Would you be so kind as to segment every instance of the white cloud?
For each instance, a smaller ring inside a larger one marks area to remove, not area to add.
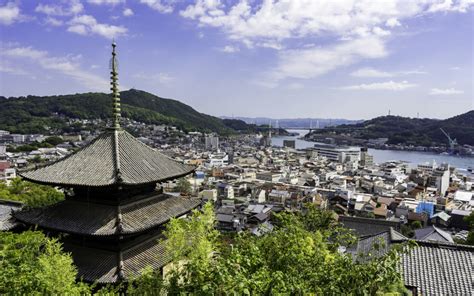
[[[86,35],[95,34],[99,35],[103,37],[111,39],[116,37],[127,33],[127,29],[125,27],[106,24],[98,23],[94,17],[89,15],[83,15],[79,16],[75,16],[69,23],[68,31],[82,35]]]
[[[273,1],[261,0],[250,1],[197,0],[180,11],[182,17],[195,21],[201,27],[214,27],[224,32],[231,41],[243,43],[247,48],[262,47],[270,47],[280,50],[278,65],[274,70],[275,74],[267,74],[267,81],[259,83],[263,85],[272,85],[285,77],[310,78],[326,73],[340,67],[356,63],[361,60],[385,57],[388,53],[385,47],[391,29],[401,25],[407,19],[433,13],[437,2],[422,0],[388,0],[380,1],[368,0],[348,1],[320,0],[316,1],[312,0]],[[444,6],[437,7],[435,11],[451,11],[464,12],[472,6],[472,0],[455,0]],[[307,49],[304,43],[318,43],[318,40],[324,40],[324,45]],[[295,49],[295,40],[302,41]],[[343,43],[333,40],[345,41]]]
[[[28,75],[28,72],[16,66],[12,66],[11,64],[4,60],[0,60],[0,72],[16,75]]]
[[[0,6],[0,23],[4,25],[9,25],[13,24],[13,23],[21,20],[22,18],[21,13],[20,15],[20,10],[16,3],[12,2],[8,2],[5,6]]]
[[[293,78],[308,79],[325,74],[339,67],[352,64],[362,59],[373,59],[385,57],[387,54],[384,44],[380,38],[374,37],[369,37],[355,40],[345,41],[331,47],[314,47],[299,49],[285,50],[279,51],[279,62],[276,68],[271,70],[267,75],[266,80],[276,83],[280,80],[287,78]]]
[[[457,70],[461,70],[461,67],[455,66],[454,66],[450,68],[450,70],[457,71]]]
[[[126,2],[124,1],[126,0],[87,0],[88,3],[99,5],[105,4],[108,5],[115,5]]]
[[[399,26],[401,26],[401,24],[396,18],[392,17],[393,18],[389,18],[386,22],[385,25],[388,27],[393,28]]]
[[[347,1],[322,0],[262,1],[249,1],[245,0],[233,1],[207,0],[198,0],[180,11],[181,16],[197,21],[201,26],[216,27],[226,32],[231,39],[243,41],[248,40],[252,41],[266,39],[280,42],[286,39],[324,35],[332,35],[347,38],[366,36],[371,32],[375,34],[385,36],[391,33],[387,30],[383,29],[382,26],[392,28],[401,25],[400,21],[409,18],[438,11],[466,11],[472,4],[472,0],[445,1],[450,3],[435,9],[437,3],[429,2],[425,0],[393,0],[375,1],[371,0]],[[157,2],[152,0],[145,1]]]
[[[376,69],[370,68],[361,68],[351,73],[350,75],[354,77],[380,78],[384,78],[391,77],[409,75],[416,75],[427,74],[427,72],[418,70],[414,70],[402,71],[391,72],[381,71]]]
[[[35,8],[35,12],[42,13],[51,16],[68,16],[77,14],[81,13],[84,9],[83,5],[82,4],[79,0],[73,0],[69,1],[67,6],[65,6],[57,4],[41,4],[41,3]]]
[[[394,76],[393,73],[386,72],[377,70],[372,68],[361,68],[351,73],[350,75],[356,77],[362,77],[379,78],[390,77]]]
[[[382,90],[399,91],[418,86],[415,84],[409,83],[406,81],[398,82],[390,81],[387,82],[374,83],[366,84],[353,85],[349,86],[341,87],[341,89],[348,90]]]
[[[400,76],[401,75],[423,75],[428,73],[429,72],[418,70],[409,70],[407,71],[402,71],[396,72],[394,73]]]
[[[474,4],[474,0],[440,0],[432,2],[427,11],[433,13],[440,12],[460,12],[464,13]]]
[[[53,26],[59,26],[63,25],[63,21],[53,17],[48,16],[45,20],[45,24]]]
[[[305,86],[301,83],[295,82],[288,84],[287,88],[291,90],[297,90],[305,88],[303,87]]]
[[[226,53],[233,53],[238,52],[241,50],[237,47],[228,45],[219,50]]]
[[[465,91],[455,89],[453,88],[444,89],[432,88],[429,94],[432,95],[454,95],[463,94],[464,92]]]
[[[39,66],[43,69],[52,71],[70,77],[77,82],[92,90],[100,91],[104,91],[108,89],[108,82],[101,77],[83,70],[80,66],[78,62],[79,57],[70,56],[62,57],[57,57],[51,56],[48,52],[35,49],[31,47],[9,47],[5,48],[1,48],[0,55],[5,58],[18,59],[31,62]]]
[[[378,27],[374,27],[373,29],[373,33],[378,36],[388,36],[392,33],[390,31],[382,29],[383,28]]]
[[[177,0],[140,0],[140,3],[144,4],[155,10],[156,10],[162,13],[169,13],[173,12],[174,8],[174,4],[179,1]]]
[[[467,12],[473,5],[474,0],[385,0],[381,1],[367,0],[290,0],[193,0],[195,1],[180,1],[187,4],[178,12],[182,17],[194,21],[199,27],[211,27],[222,31],[233,43],[240,42],[248,48],[265,47],[277,49],[279,60],[274,73],[271,78],[261,84],[272,85],[278,81],[287,77],[309,78],[326,73],[340,67],[356,63],[361,60],[385,57],[388,53],[385,46],[393,28],[400,26],[405,21],[412,18],[440,12]],[[140,0],[140,2],[162,13],[170,13],[175,9],[180,0]],[[317,43],[319,47],[305,48],[305,43]],[[356,44],[366,43],[364,48]],[[374,56],[370,53],[379,50]],[[376,49],[370,48],[373,43]]]
[[[123,11],[123,16],[130,17],[128,16],[133,16],[134,14],[133,10],[129,8],[125,8]]]

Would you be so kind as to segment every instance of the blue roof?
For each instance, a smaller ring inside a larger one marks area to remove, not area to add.
[[[435,207],[434,203],[430,202],[426,202],[422,201],[424,202],[420,202],[417,207],[415,212],[418,213],[427,213],[430,219],[434,214],[434,211]]]

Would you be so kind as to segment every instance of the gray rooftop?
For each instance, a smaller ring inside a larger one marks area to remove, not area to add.
[[[406,253],[401,253],[400,264],[399,266],[403,276],[404,284],[408,287],[415,288],[420,295],[474,295],[474,276],[472,271],[474,270],[474,247],[451,243],[416,240],[417,246]],[[370,252],[376,257],[384,255],[390,249],[393,244],[403,242],[409,240],[392,229],[391,230],[370,236],[361,238],[356,247],[348,250],[355,258],[366,259],[362,255]],[[377,244],[382,247],[374,250],[374,244]]]
[[[120,207],[122,229],[118,230],[118,207],[113,205],[108,205],[92,204],[81,201],[66,200],[45,208],[39,208],[26,210],[14,213],[15,218],[29,225],[37,225],[43,228],[69,233],[84,235],[99,236],[113,236],[119,234],[131,234],[144,231],[161,225],[167,222],[174,217],[178,217],[189,212],[200,205],[201,201],[198,199],[194,199],[177,196],[163,195],[158,194]]]
[[[0,231],[6,231],[10,230],[14,228],[18,225],[18,223],[14,218],[11,213],[18,210],[22,208],[23,204],[19,202],[0,200]]]
[[[105,186],[117,184],[126,185],[136,185],[163,181],[187,175],[193,171],[194,167],[177,162],[137,140],[130,134],[123,130],[118,129],[106,131],[86,146],[74,153],[64,158],[46,166],[33,170],[20,173],[23,178],[34,182],[53,185],[86,186]]]

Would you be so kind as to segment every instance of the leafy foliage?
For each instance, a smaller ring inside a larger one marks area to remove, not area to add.
[[[14,178],[8,186],[5,182],[0,182],[0,199],[19,201],[24,203],[28,206],[33,207],[41,207],[53,204],[58,202],[64,199],[64,194],[61,192],[50,186],[41,185],[26,181],[24,181],[19,178]]]
[[[465,244],[474,245],[474,212],[471,212],[471,214],[463,219],[468,223],[469,227],[469,230],[467,238],[465,242],[464,242]]]
[[[191,193],[192,189],[192,187],[188,179],[184,178],[180,178],[177,182],[175,189],[176,192],[180,192],[182,194],[187,195]]]
[[[172,254],[173,259],[172,268],[163,279],[147,271],[145,278],[132,285],[132,294],[182,294],[213,295],[217,294],[250,295],[296,294],[361,295],[373,295],[391,292],[404,292],[401,276],[396,268],[399,261],[397,250],[393,250],[381,258],[374,257],[364,263],[353,260],[351,256],[338,252],[338,246],[350,244],[355,238],[339,226],[332,213],[310,207],[303,214],[293,213],[285,213],[277,215],[277,225],[271,233],[258,237],[245,233],[234,236],[222,236],[214,228],[215,220],[212,205],[206,204],[202,213],[196,212],[188,219],[175,219],[171,221],[166,231],[168,251]]]
[[[16,234],[7,232],[0,232],[0,294],[5,295],[78,295],[90,293],[88,285],[75,282],[77,272],[69,255],[62,252],[61,244],[56,240],[45,237],[41,232],[31,231],[27,231],[20,234]]]

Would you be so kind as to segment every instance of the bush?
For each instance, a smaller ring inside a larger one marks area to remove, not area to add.
[[[9,200],[19,201],[24,203],[28,206],[33,207],[40,207],[50,205],[58,202],[64,199],[64,194],[53,187],[49,186],[36,184],[31,182],[21,180],[20,178],[16,178],[12,180],[11,185],[7,185],[5,182],[0,182],[0,199]]]
[[[57,240],[48,238],[40,232],[34,231],[27,231],[20,234],[16,234],[7,232],[0,232],[0,294],[23,295],[82,295],[90,292],[89,287],[85,284],[75,282],[77,272],[74,266],[70,255],[64,253],[60,244]]]

